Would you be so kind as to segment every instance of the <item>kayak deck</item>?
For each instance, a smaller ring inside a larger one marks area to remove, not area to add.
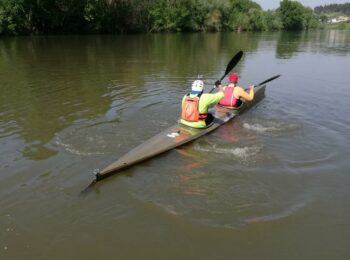
[[[264,98],[265,85],[255,88],[255,96],[253,101],[249,102],[244,102],[238,109],[230,109],[219,106],[216,106],[210,110],[214,117],[213,123],[206,128],[194,128],[180,124],[176,124],[156,135],[133,149],[108,166],[97,173],[96,174],[96,182],[116,173],[121,170],[151,158],[155,156],[185,144],[213,131],[247,109],[255,105]]]

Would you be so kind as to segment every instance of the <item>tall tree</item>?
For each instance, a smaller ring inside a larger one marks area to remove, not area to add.
[[[303,7],[299,2],[288,0],[284,0],[280,2],[280,4],[279,11],[284,29],[289,30],[302,30],[304,27],[304,12]]]

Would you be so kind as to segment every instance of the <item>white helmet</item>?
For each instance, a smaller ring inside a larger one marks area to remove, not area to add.
[[[201,92],[203,91],[204,85],[203,81],[199,80],[195,80],[192,84],[192,91],[196,91]]]

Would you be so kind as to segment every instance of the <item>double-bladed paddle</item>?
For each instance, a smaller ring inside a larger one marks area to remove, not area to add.
[[[225,73],[220,79],[221,82],[230,72],[237,64],[240,60],[243,55],[243,51],[240,51],[231,59],[226,68]],[[211,93],[215,88],[214,86],[210,91],[209,93]]]

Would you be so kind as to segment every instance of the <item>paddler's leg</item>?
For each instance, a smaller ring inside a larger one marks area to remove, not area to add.
[[[211,124],[213,122],[214,116],[210,113],[208,113],[207,116],[206,120],[205,121],[205,122],[207,126]]]
[[[239,98],[236,102],[235,108],[236,106],[236,108],[241,106],[242,104],[242,100],[240,99]]]

